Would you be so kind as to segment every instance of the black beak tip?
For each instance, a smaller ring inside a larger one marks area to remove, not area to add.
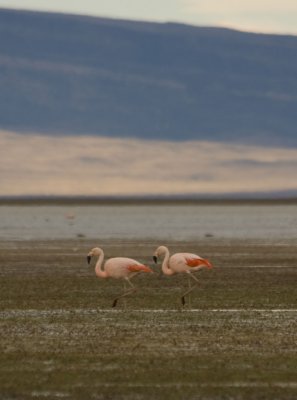
[[[91,258],[91,256],[87,256],[87,260],[88,264],[90,264]]]
[[[157,264],[157,257],[155,256],[153,256],[153,259],[156,264]]]

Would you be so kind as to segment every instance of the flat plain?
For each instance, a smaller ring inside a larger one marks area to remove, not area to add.
[[[0,399],[201,399],[297,399],[297,284],[296,240],[267,242],[263,241],[223,240],[208,238],[198,242],[170,242],[113,240],[100,242],[78,238],[73,240],[51,241],[1,241],[0,246],[0,382]],[[106,257],[129,256],[137,259],[152,267],[156,273],[149,275],[139,275],[133,279],[139,291],[125,301],[120,301],[116,309],[111,308],[112,300],[122,289],[122,282],[97,279],[94,273],[95,259],[90,267],[86,262],[87,252],[98,244],[104,249]],[[160,272],[160,265],[155,266],[151,259],[157,244],[167,244],[172,252],[181,251],[194,252],[211,260],[215,267],[210,271],[202,271],[198,274],[201,284],[192,294],[192,307],[181,308],[180,301],[181,290],[187,286],[185,276],[164,277]]]

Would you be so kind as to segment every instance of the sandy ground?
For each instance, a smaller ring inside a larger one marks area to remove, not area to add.
[[[94,240],[0,242],[0,359],[0,397],[4,399],[62,398],[73,399],[297,399],[297,273],[296,250],[297,241],[281,239],[272,243],[254,241],[222,240],[208,238],[201,242],[164,243],[173,251],[188,251],[197,253],[211,260],[216,267],[212,270],[199,272],[200,286],[191,296],[191,305],[181,309],[180,296],[188,284],[184,276],[165,277],[160,274],[160,266],[154,266],[151,257],[158,243],[154,241],[103,241],[99,244]],[[94,275],[94,263],[89,267],[86,262],[86,254],[93,246],[101,244],[107,256],[131,256],[153,267],[155,275],[143,275],[133,278],[138,291],[115,309],[111,308],[112,300],[123,289],[120,281],[100,280]]]

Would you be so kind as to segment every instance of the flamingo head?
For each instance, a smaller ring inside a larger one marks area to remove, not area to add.
[[[101,254],[101,249],[99,248],[94,248],[88,253],[87,257],[87,261],[89,265],[91,261],[91,258],[94,256],[99,256],[100,252]]]
[[[156,250],[153,257],[154,262],[157,263],[158,259],[158,257],[159,257],[165,254],[168,250],[165,246],[159,246]]]

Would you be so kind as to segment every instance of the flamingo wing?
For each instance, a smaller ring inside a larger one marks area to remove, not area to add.
[[[127,269],[131,272],[152,272],[152,270],[148,267],[144,265],[140,264],[132,264],[127,267]]]
[[[198,258],[189,257],[187,258],[186,259],[186,264],[190,267],[194,267],[205,266],[209,268],[213,268],[212,267],[211,263],[207,260],[206,259]]]

